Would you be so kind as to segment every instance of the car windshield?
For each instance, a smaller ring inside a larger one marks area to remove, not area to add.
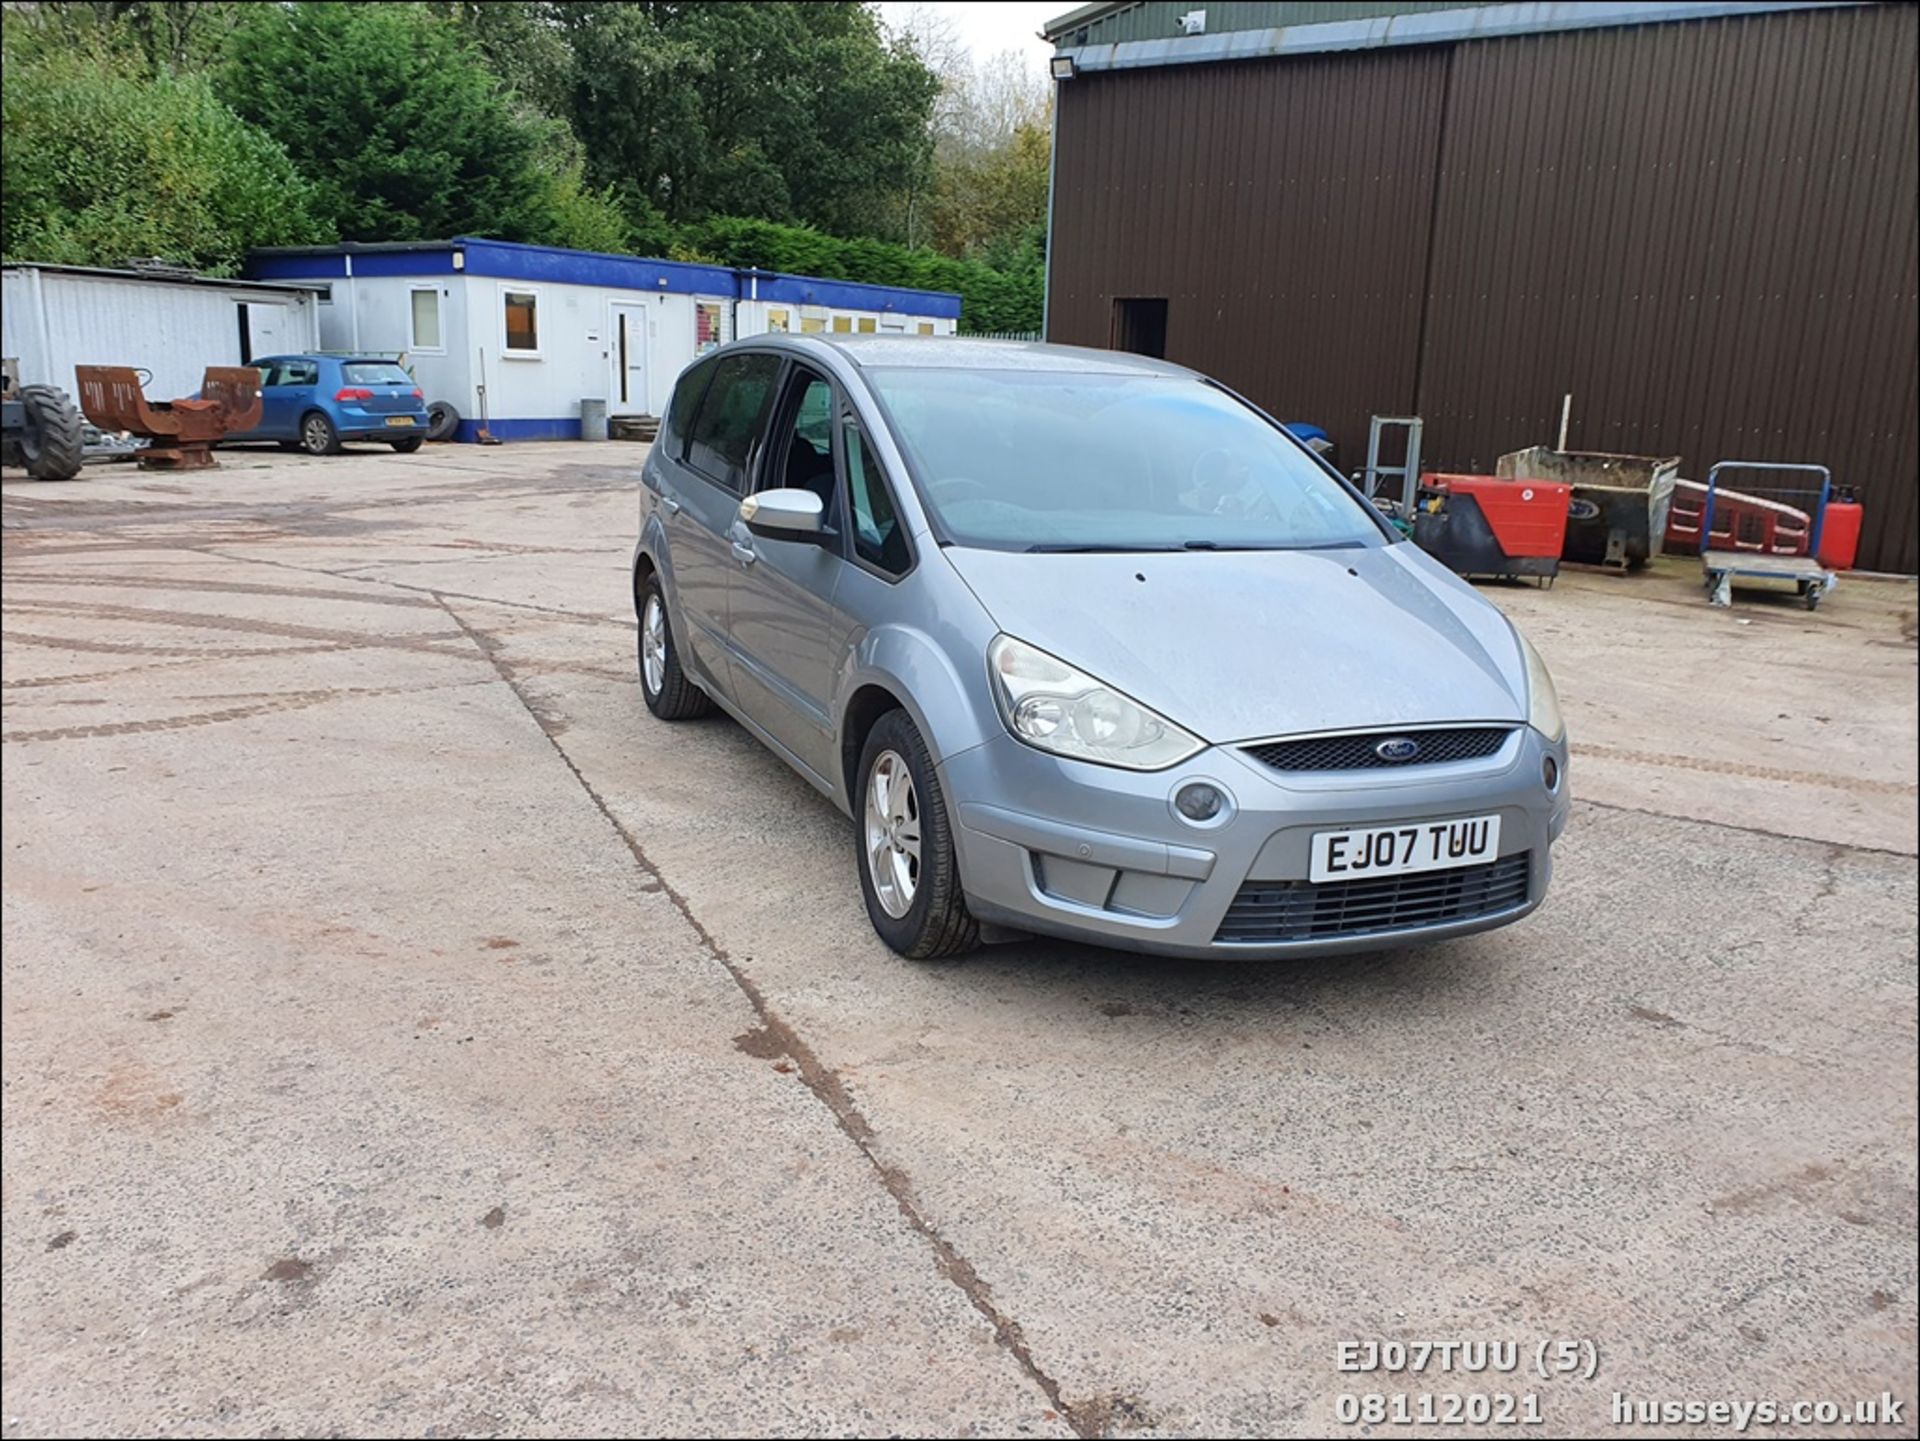
[[[899,367],[869,372],[908,456],[926,502],[951,542],[984,548],[1026,550],[1306,549],[1381,543],[1382,534],[1358,502],[1301,448],[1262,417],[1214,386],[1188,377]]]
[[[387,384],[412,385],[412,379],[404,369],[394,362],[380,361],[376,362],[351,362],[342,364],[342,375],[345,382],[358,385]]]

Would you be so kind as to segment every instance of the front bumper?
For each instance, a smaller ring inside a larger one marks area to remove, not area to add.
[[[1568,816],[1567,748],[1520,724],[1496,754],[1481,760],[1360,772],[1275,772],[1233,745],[1214,746],[1166,772],[1137,773],[1050,756],[1004,735],[941,762],[941,778],[954,823],[963,887],[975,917],[1012,928],[1141,951],[1216,959],[1261,959],[1369,950],[1484,931],[1519,919],[1541,904],[1551,877],[1550,849]],[[1394,822],[1433,822],[1492,813],[1501,816],[1499,851],[1507,878],[1523,868],[1527,878],[1489,891],[1499,906],[1410,925],[1361,926],[1304,939],[1219,940],[1220,929],[1244,886],[1307,881],[1313,831]],[[1225,790],[1234,803],[1226,817],[1202,826],[1188,823],[1171,807],[1173,793],[1196,779]],[[1542,782],[1542,761],[1552,754],[1561,777],[1553,793]]]

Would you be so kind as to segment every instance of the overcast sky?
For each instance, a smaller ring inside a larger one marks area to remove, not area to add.
[[[1018,50],[1036,72],[1043,72],[1052,47],[1036,37],[1044,22],[1075,9],[1080,0],[1044,0],[1044,4],[1023,0],[916,0],[884,0],[878,7],[889,23],[897,23],[917,8],[936,12],[950,19],[958,36],[979,59],[1008,50]]]

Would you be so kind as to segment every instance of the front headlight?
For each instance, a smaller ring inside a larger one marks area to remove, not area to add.
[[[1205,748],[1203,742],[1150,709],[1029,644],[1002,633],[988,647],[989,668],[1004,721],[1015,737],[1041,750],[1081,760],[1144,771],[1165,769]]]
[[[1552,741],[1559,741],[1564,735],[1564,722],[1554,684],[1544,662],[1530,643],[1516,631],[1526,663],[1530,725]]]

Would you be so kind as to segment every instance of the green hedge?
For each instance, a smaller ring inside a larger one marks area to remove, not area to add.
[[[976,261],[951,259],[933,252],[866,239],[842,240],[808,228],[743,218],[719,217],[672,227],[670,247],[678,258],[706,260],[732,266],[750,266],[833,279],[958,293],[962,298],[961,331],[1038,331],[1041,325],[1043,271],[1036,254],[1031,264],[1016,270],[998,270]]]

